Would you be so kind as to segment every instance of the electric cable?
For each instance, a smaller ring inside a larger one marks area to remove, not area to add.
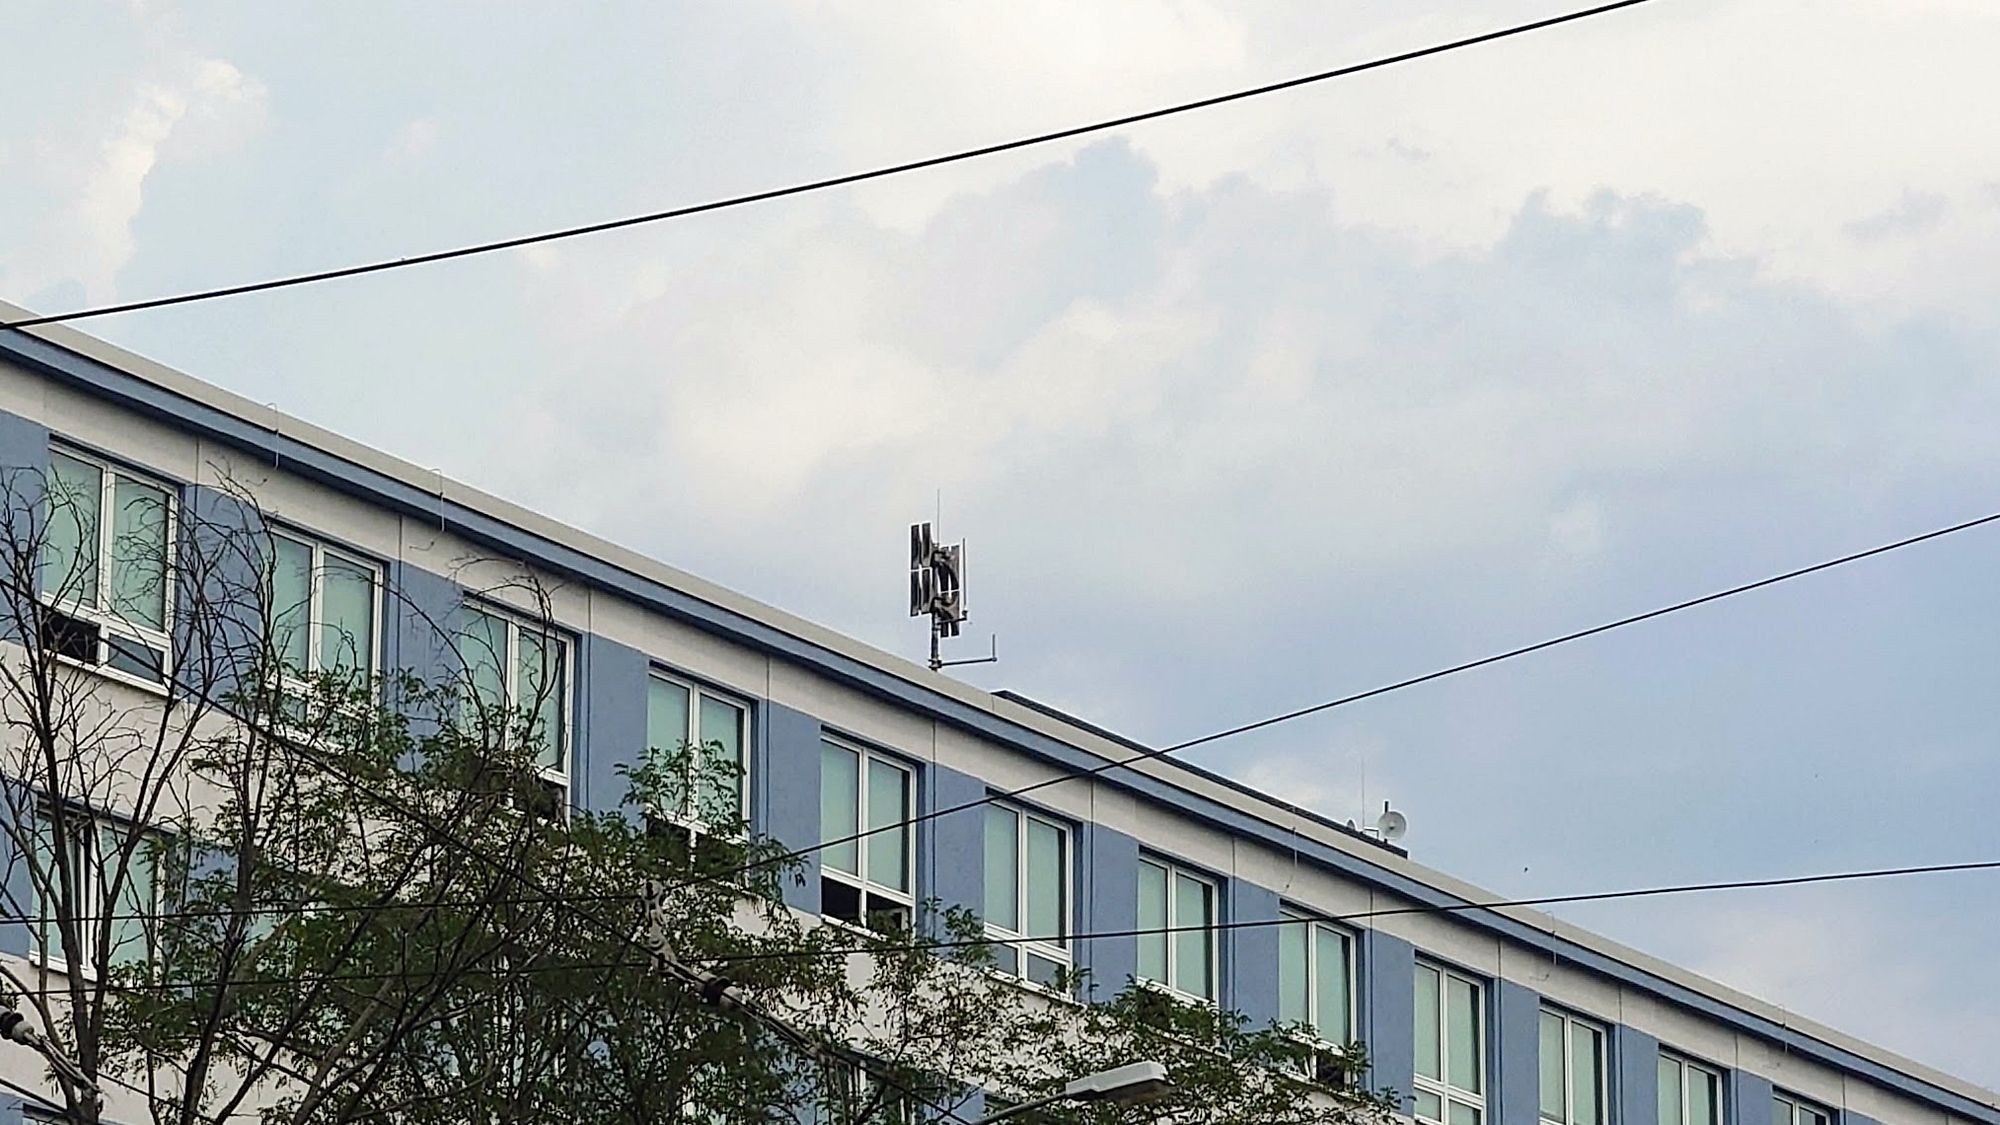
[[[1456,914],[1465,912],[1799,886],[2000,870],[2000,858],[1733,880],[1656,885],[1589,892],[1430,904],[1417,903],[1332,914],[1224,921],[1202,924],[1121,928],[1036,936],[994,935],[977,938],[938,938],[904,942],[882,941],[848,947],[691,956],[704,964],[729,964],[810,957],[916,952],[1034,944],[1049,944],[1207,932],[1224,932],[1317,923],[1353,923],[1388,917]],[[209,981],[169,981],[117,984],[112,987],[135,991],[165,989],[296,985],[306,983],[374,982],[411,976],[406,973],[341,973]],[[500,975],[611,970],[644,966],[646,961],[616,960],[526,967],[464,969],[460,975]]]
[[[25,328],[292,287],[507,250],[637,226],[805,194],[1047,144],[1320,83],[1595,17],[1650,2],[1646,0],[1616,1],[1293,78],[1055,130],[870,169],[626,217],[407,256],[167,296],[23,318],[0,324],[0,328]]]
[[[2000,512],[1995,512],[1651,609],[1400,680],[1298,708],[1158,748],[1139,748],[1133,756],[1109,760],[1087,768],[1062,772],[1053,777],[840,836],[721,872],[711,878],[726,878],[772,864],[805,858],[820,850],[1011,799],[1074,780],[1085,779],[1150,760],[1163,759],[1180,752],[1411,688],[1741,595],[2000,521]],[[1297,815],[1309,815],[1304,808],[1268,793],[1263,798]]]

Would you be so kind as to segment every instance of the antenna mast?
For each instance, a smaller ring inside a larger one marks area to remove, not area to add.
[[[945,667],[997,661],[997,637],[993,638],[988,657],[947,661],[941,657],[940,639],[960,636],[962,624],[968,616],[965,595],[965,543],[942,545],[935,542],[932,523],[924,522],[910,526],[909,611],[911,617],[930,616],[930,640],[929,667],[935,672]]]

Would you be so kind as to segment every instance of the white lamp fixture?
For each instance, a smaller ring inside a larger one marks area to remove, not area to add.
[[[1060,1093],[1015,1106],[981,1118],[973,1125],[988,1125],[1059,1101],[1104,1102],[1120,1105],[1134,1105],[1156,1099],[1173,1090],[1163,1063],[1148,1060],[1134,1063],[1089,1075],[1070,1081]]]

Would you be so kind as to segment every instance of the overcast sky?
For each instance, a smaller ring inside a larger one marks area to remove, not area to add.
[[[2000,508],[2000,149],[1991,136],[2000,7],[1984,0],[1660,0],[1588,23],[1084,141],[853,189],[451,265],[86,323],[88,331],[911,657],[925,645],[903,606],[904,526],[942,502],[945,533],[971,540],[970,656],[996,631],[1004,660],[964,678],[1037,696],[1143,739],[1169,742]],[[18,0],[0,7],[0,296],[47,312],[444,247],[839,173],[1355,61],[1563,10],[1564,0],[909,4],[742,0],[723,5],[127,3]],[[1200,751],[1198,761],[1345,817],[1394,799],[1417,858],[1503,893],[1525,895],[1999,857],[2000,531],[1983,530]],[[1991,970],[2000,875],[1979,874],[1560,909],[1562,916],[1988,1086],[2000,1086],[2000,981]]]

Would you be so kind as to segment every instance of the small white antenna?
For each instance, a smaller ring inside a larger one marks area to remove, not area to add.
[[[1392,809],[1389,802],[1385,801],[1382,814],[1377,818],[1374,828],[1384,841],[1393,842],[1405,837],[1408,830],[1408,820],[1405,815]]]

